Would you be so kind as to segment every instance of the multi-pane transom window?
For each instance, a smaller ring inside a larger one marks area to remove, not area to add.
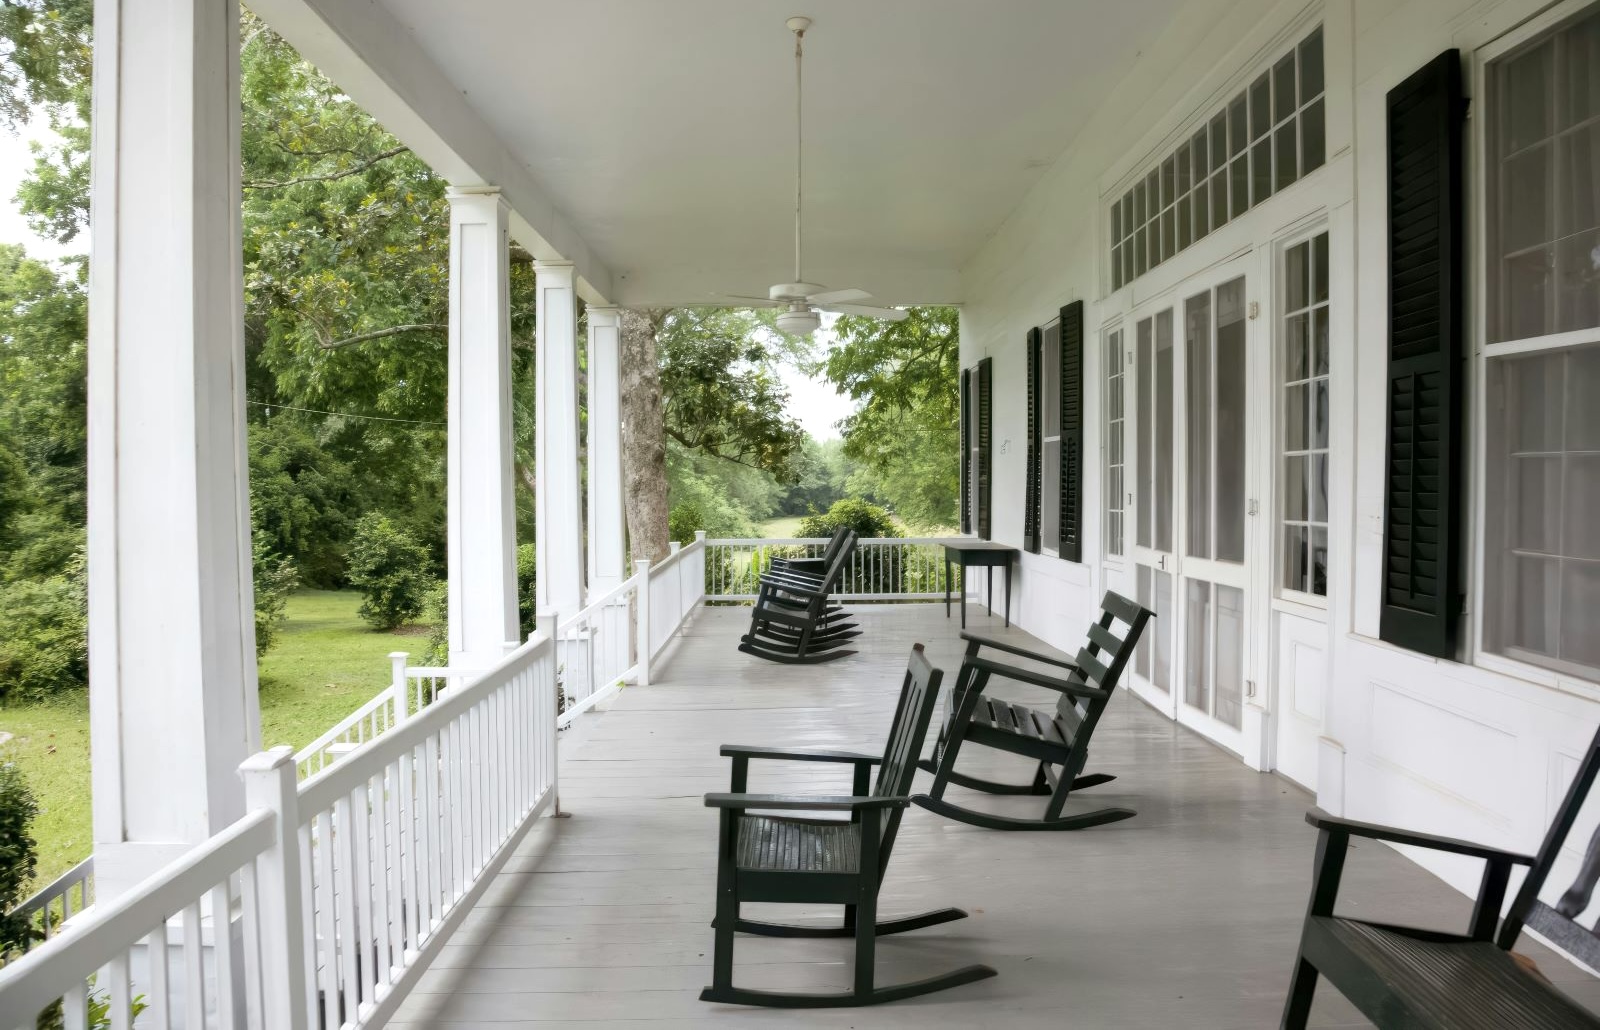
[[[1110,206],[1112,286],[1121,288],[1322,165],[1326,158],[1324,87],[1323,36],[1320,26],[1234,97]]]
[[[1600,10],[1515,51],[1490,66],[1488,79],[1491,92],[1489,254],[1490,342],[1519,340],[1600,326]]]
[[[1327,594],[1329,398],[1329,324],[1328,235],[1323,233],[1285,249],[1283,271],[1283,308],[1278,361],[1281,395],[1280,449],[1282,466],[1280,519],[1282,556],[1280,583],[1285,590],[1322,596]]]
[[[1104,355],[1106,375],[1104,404],[1106,433],[1106,455],[1104,489],[1105,507],[1105,546],[1107,555],[1118,556],[1125,554],[1124,523],[1126,499],[1125,481],[1125,405],[1126,361],[1122,352],[1122,330],[1118,328],[1106,333]]]

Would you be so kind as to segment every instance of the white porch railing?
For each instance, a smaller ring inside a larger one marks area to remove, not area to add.
[[[861,538],[843,575],[837,597],[841,600],[870,601],[914,601],[943,600],[946,582],[943,541],[937,538]],[[773,558],[820,558],[829,540],[821,538],[757,539],[738,538],[706,540],[706,601],[754,601],[762,574],[770,567]],[[950,570],[952,597],[960,598],[961,571],[958,565]]]
[[[389,655],[391,666],[391,681],[389,686],[295,754],[298,775],[303,779],[310,776],[429,705],[444,688],[448,678],[461,676],[462,672],[440,668],[407,666],[407,652],[394,652]]]
[[[538,634],[492,669],[477,675],[297,786],[295,760],[286,747],[256,756],[243,765],[249,814],[125,895],[94,907],[69,930],[0,970],[0,1028],[33,1027],[40,1011],[59,1003],[68,1030],[87,1028],[91,1003],[107,1006],[112,1027],[129,1028],[142,997],[141,1028],[252,1027],[266,1030],[382,1026],[556,792],[556,675],[553,624],[546,618]]]
[[[93,904],[93,877],[94,861],[91,855],[16,906],[10,914],[28,921],[28,925],[41,936],[37,939],[29,940],[20,950],[27,951],[53,936],[65,921]]]

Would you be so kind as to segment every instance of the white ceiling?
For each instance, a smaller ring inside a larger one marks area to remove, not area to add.
[[[1157,36],[1181,0],[587,0],[380,0],[538,181],[588,245],[615,273],[613,301],[627,305],[690,304],[728,293],[765,295],[766,286],[792,278],[793,60],[786,17],[803,13],[816,21],[806,39],[806,279],[833,287],[861,287],[891,304],[958,302],[958,273],[1118,83],[1133,56]]]

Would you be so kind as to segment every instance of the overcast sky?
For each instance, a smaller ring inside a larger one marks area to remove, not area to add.
[[[18,136],[0,127],[0,243],[22,243],[31,257],[49,259],[86,251],[87,243],[81,236],[70,245],[64,246],[36,236],[30,231],[23,217],[17,210],[14,198],[18,187],[33,163],[28,143],[33,139],[47,139],[53,134],[41,123],[23,128]]]

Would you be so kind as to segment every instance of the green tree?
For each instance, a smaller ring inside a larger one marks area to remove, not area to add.
[[[90,27],[94,0],[0,0],[0,118],[11,129],[29,121],[35,110],[72,102],[77,84],[87,79],[92,57]]]
[[[850,489],[868,492],[886,502],[909,524],[930,527],[950,525],[956,520],[959,494],[959,345],[958,313],[950,307],[911,308],[905,321],[891,322],[855,316],[842,317],[833,326],[839,341],[820,366],[831,383],[861,406],[841,423],[845,454],[863,467],[850,478]]]
[[[16,905],[25,899],[23,892],[33,879],[37,866],[37,845],[30,828],[39,811],[38,803],[19,769],[9,761],[0,765],[0,955],[24,948],[33,936],[28,918],[11,914]]]

